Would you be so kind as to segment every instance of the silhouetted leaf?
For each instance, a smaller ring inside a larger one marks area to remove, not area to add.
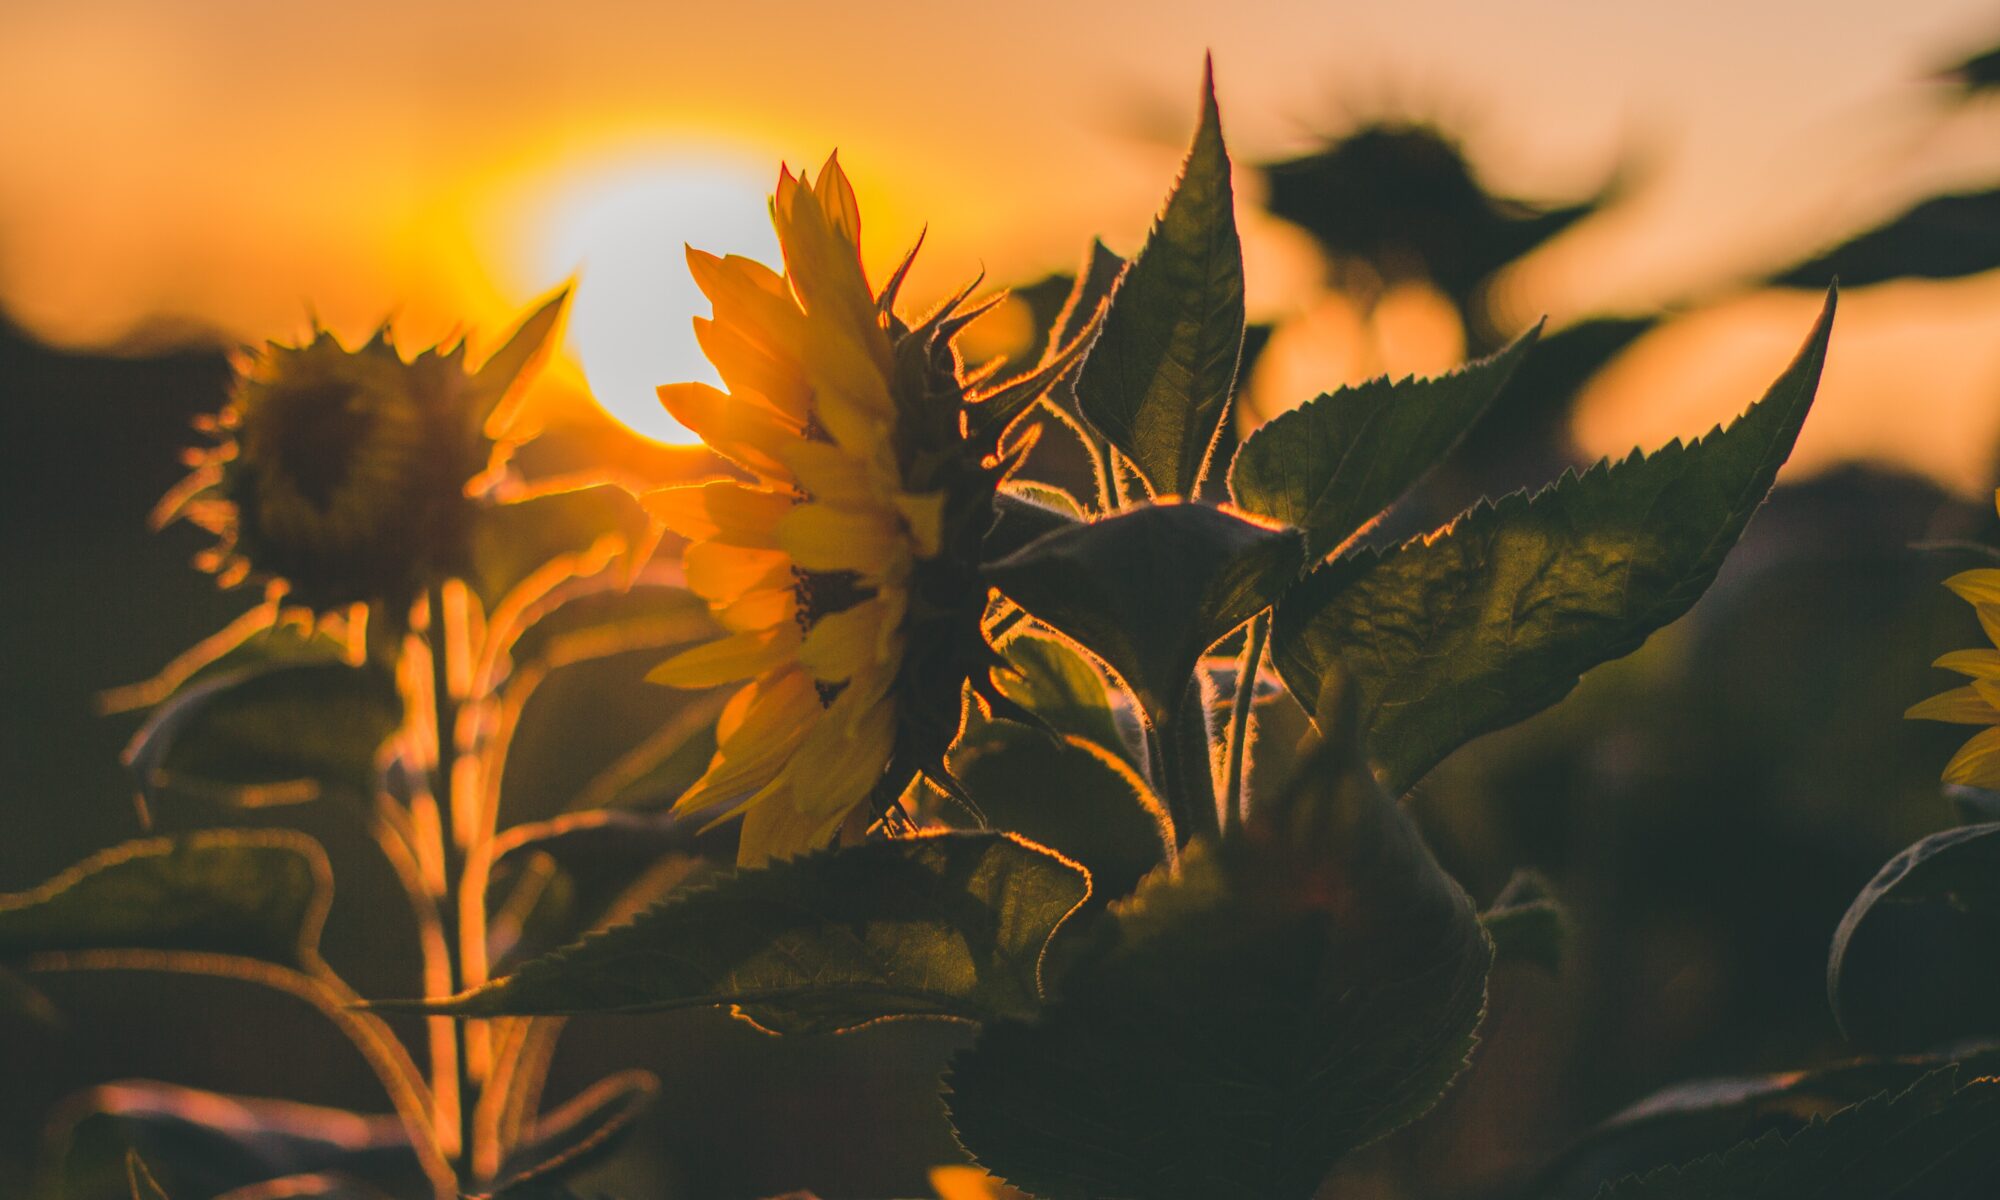
[[[1028,488],[1010,488],[997,493],[994,502],[995,522],[983,540],[982,553],[986,559],[998,559],[1024,547],[1044,535],[1080,523],[1083,518],[1083,512],[1067,494],[1052,488],[1036,486]]]
[[[127,747],[124,758],[145,786],[203,793],[254,806],[313,799],[330,787],[370,800],[379,787],[383,745],[402,724],[402,701],[391,673],[378,662],[355,666],[343,662],[306,660],[252,665],[197,676],[155,709]]]
[[[133,1200],[170,1200],[166,1194],[136,1151],[128,1151],[127,1158],[128,1179]]]
[[[318,935],[330,897],[331,875],[323,851],[311,838],[288,830],[214,830],[126,843],[87,858],[33,890],[0,896],[0,961],[48,953],[125,949],[203,951],[241,955],[296,967],[314,960]]]
[[[1995,46],[1970,55],[1945,71],[1946,77],[1955,80],[1969,92],[1986,91],[2000,85],[2000,46]]]
[[[1146,243],[1114,291],[1098,337],[1076,381],[1076,392],[1086,418],[1141,471],[1155,494],[1194,495],[1231,396],[1243,339],[1244,311],[1241,249],[1234,218],[1230,163],[1220,129],[1211,76],[1205,72],[1200,123],[1180,177]]]
[[[1303,1200],[1340,1158],[1426,1112],[1464,1065],[1480,1018],[1491,951],[1469,900],[1439,868],[1407,819],[1352,752],[1314,762],[1293,792],[1256,808],[1246,837],[1220,844],[1198,839],[1184,853],[1178,875],[1153,874],[1113,914],[1116,923],[1095,956],[1074,959],[1040,1020],[996,1022],[952,1062],[947,1103],[961,1143],[995,1175],[1049,1200],[1113,1196],[1168,1200]]]
[[[627,571],[635,571],[651,553],[660,535],[638,500],[627,489],[612,483],[599,483],[562,490],[545,491],[525,499],[481,507],[471,535],[471,561],[468,580],[490,611],[497,609],[518,586],[540,571],[559,576],[592,574],[622,560]]]
[[[498,413],[504,423],[507,413],[516,406],[536,372],[561,342],[561,330],[573,288],[566,284],[555,292],[520,322],[507,340],[495,350],[472,376],[478,399],[473,415],[483,423]]]
[[[1604,1200],[1829,1200],[1925,1200],[1962,1197],[1967,1200],[1986,1193],[2000,1169],[2000,1081],[1990,1077],[1962,1083],[1962,1071],[1949,1066],[1927,1075],[1898,1094],[1884,1093],[1811,1123],[1791,1136],[1773,1132],[1677,1167],[1666,1167],[1613,1184],[1602,1193]]]
[[[1246,440],[1230,467],[1231,494],[1241,507],[1304,530],[1309,559],[1322,559],[1363,528],[1435,467],[1476,423],[1539,336],[1539,325],[1500,353],[1440,377],[1393,382],[1384,377],[1322,395],[1267,422]]]
[[[1551,893],[1546,880],[1534,871],[1517,871],[1480,919],[1494,945],[1497,961],[1523,960],[1551,972],[1559,970],[1568,932],[1567,915]]]
[[[1188,502],[1151,505],[1050,534],[987,568],[990,581],[1032,615],[1097,654],[1117,672],[1155,722],[1169,721],[1183,703],[1187,683],[1206,648],[1273,602],[1298,573],[1303,541],[1295,530],[1266,528],[1216,508]]]
[[[1944,830],[1916,842],[1889,861],[1858,895],[1834,934],[1828,965],[1828,992],[1836,1017],[1849,1037],[1889,1048],[1918,1047],[1961,1036],[2000,1033],[2000,822]]]
[[[2000,268],[2000,189],[1985,192],[1943,196],[1923,201],[1879,227],[1858,236],[1772,278],[1777,286],[1819,289],[1836,279],[1850,288],[1906,277],[1954,279]]]
[[[1631,652],[1653,631],[1682,615],[1712,582],[1726,554],[1770,488],[1811,406],[1831,327],[1832,294],[1803,350],[1765,396],[1727,429],[1566,478],[1532,498],[1520,493],[1473,509],[1438,532],[1384,552],[1367,550],[1327,563],[1286,595],[1275,616],[1272,657],[1293,694],[1309,707],[1336,662],[1353,677],[1372,751],[1388,787],[1400,793],[1466,740],[1539,712],[1566,696],[1588,668]]]
[[[1809,1071],[1703,1079],[1670,1086],[1644,1098],[1598,1125],[1542,1172],[1536,1183],[1519,1194],[1541,1200],[1596,1200],[1608,1183],[1672,1166],[1772,1134],[1786,1139],[1850,1106],[1886,1093],[1899,1094],[1936,1070],[1954,1065],[1953,1058],[1934,1055],[1855,1061]],[[1987,1047],[1958,1056],[1957,1065],[1966,1076],[1991,1074],[2000,1061],[2000,1052]]]
[[[980,721],[970,726],[949,757],[949,769],[995,827],[1018,833],[1073,859],[1090,871],[1095,899],[1110,900],[1129,893],[1142,877],[1169,858],[1174,844],[1171,823],[1159,801],[1131,765],[1093,740],[1072,734],[1060,738],[1008,721]]]
[[[671,898],[622,925],[525,964],[507,977],[448,1000],[381,1005],[470,1016],[650,1011],[736,1004],[762,1025],[784,1032],[831,1031],[890,1016],[930,1016],[985,1020],[1034,1012],[1041,1002],[1040,961],[1048,940],[1090,891],[1085,874],[1047,851],[1004,834],[964,833],[871,842],[741,872]]]

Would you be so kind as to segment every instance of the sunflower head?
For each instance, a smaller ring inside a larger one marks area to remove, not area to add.
[[[158,520],[186,517],[214,531],[221,540],[199,560],[228,586],[254,575],[281,587],[288,601],[322,612],[365,601],[398,618],[427,583],[462,568],[476,498],[472,486],[493,462],[495,442],[485,434],[489,419],[547,340],[565,297],[557,296],[478,372],[467,371],[463,344],[427,350],[405,361],[384,329],[361,348],[349,350],[323,330],[302,346],[273,344],[242,357],[226,407],[201,425],[215,437],[215,446],[191,456],[195,472],[160,505]]]
[[[683,687],[739,686],[718,726],[718,750],[706,775],[679,801],[679,810],[744,815],[741,860],[754,863],[820,846],[850,819],[860,826],[887,813],[918,773],[957,793],[942,763],[959,728],[964,688],[1007,710],[988,673],[997,658],[981,632],[988,592],[979,575],[981,542],[993,523],[995,491],[1025,450],[1026,438],[1004,446],[1007,429],[1061,371],[1047,370],[991,391],[976,392],[951,343],[980,309],[963,306],[968,290],[913,325],[895,315],[894,301],[909,259],[879,294],[868,286],[859,253],[859,213],[851,186],[834,158],[815,180],[782,172],[771,209],[785,261],[782,274],[754,262],[690,251],[690,270],[715,309],[695,330],[727,389],[680,383],[659,389],[667,410],[748,476],[664,490],[647,498],[654,514],[689,541],[683,559],[688,585],[707,600],[730,636],[676,655],[653,673],[656,681]]]

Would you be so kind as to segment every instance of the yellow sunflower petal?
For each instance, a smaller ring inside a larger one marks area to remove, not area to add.
[[[2000,679],[2000,649],[1969,649],[1946,653],[1935,660],[1931,665],[1974,678]]]
[[[1961,572],[1945,580],[1944,585],[1969,603],[1977,604],[2000,604],[2000,568],[1982,568]]]
[[[738,864],[744,867],[762,866],[772,861],[788,859],[823,847],[831,840],[845,816],[844,812],[830,816],[809,814],[790,802],[789,794],[780,789],[772,795],[746,802],[738,853]]]
[[[657,390],[662,405],[678,422],[698,435],[712,449],[772,481],[789,482],[789,473],[776,456],[777,450],[800,437],[799,431],[787,427],[773,410],[755,405],[701,383],[662,384]]]
[[[870,600],[841,611],[820,617],[805,635],[798,652],[798,662],[819,681],[830,683],[846,681],[865,668],[879,661],[882,646],[881,631],[886,609],[878,600]]]
[[[716,615],[725,628],[738,632],[748,632],[793,623],[797,614],[797,593],[794,587],[751,590],[719,610]]]
[[[726,723],[718,722],[718,750],[704,776],[676,801],[674,811],[681,813],[699,811],[762,790],[775,778],[822,711],[815,688],[802,672],[788,671],[743,688],[725,710]]]
[[[688,547],[683,556],[683,570],[689,589],[715,605],[727,605],[750,591],[785,586],[792,581],[792,559],[782,551],[745,548],[710,542],[700,542]]]
[[[793,496],[732,481],[716,481],[703,484],[659,489],[640,497],[647,510],[670,530],[691,540],[706,540],[750,548],[775,548],[776,523],[797,504]]]
[[[1931,697],[1910,707],[1904,714],[1906,719],[1923,719],[1965,724],[2000,725],[2000,711],[1973,686],[1964,686]]]
[[[920,494],[899,494],[895,499],[896,506],[902,513],[913,540],[915,552],[919,558],[934,558],[942,552],[943,530],[943,518],[946,495],[942,492]]]
[[[778,545],[802,568],[813,571],[856,571],[865,578],[882,576],[909,550],[899,522],[885,512],[843,509],[817,503],[799,504],[780,521],[777,531]]]
[[[811,499],[841,507],[879,506],[881,488],[864,461],[850,454],[839,446],[821,442],[799,441],[785,448],[780,457],[801,487]]]
[[[786,625],[763,632],[737,633],[678,653],[657,666],[646,677],[648,681],[680,688],[704,688],[752,678],[792,660],[797,652],[799,636],[796,626]]]
[[[2000,726],[1980,731],[1965,743],[1945,768],[1943,778],[1945,782],[1993,790],[2000,789]]]
[[[894,748],[895,704],[884,696],[870,697],[858,690],[851,696],[845,691],[807,734],[785,770],[794,802],[802,811],[840,818],[865,799],[885,770]]]
[[[803,426],[810,414],[810,385],[796,366],[780,361],[746,338],[733,327],[697,317],[693,323],[698,342],[707,358],[715,367],[732,393],[747,391],[757,393],[776,410]]]

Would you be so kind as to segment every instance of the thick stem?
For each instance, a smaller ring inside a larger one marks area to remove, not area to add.
[[[1183,847],[1196,836],[1219,834],[1205,700],[1199,673],[1190,682],[1182,704],[1174,712],[1164,716],[1148,738],[1156,778],[1176,827],[1176,841]]]
[[[1225,794],[1222,818],[1226,833],[1240,829],[1247,816],[1244,783],[1249,761],[1252,716],[1258,679],[1270,627],[1271,613],[1268,609],[1254,617],[1248,630],[1244,652],[1237,671],[1235,692],[1233,696],[1225,772]]]

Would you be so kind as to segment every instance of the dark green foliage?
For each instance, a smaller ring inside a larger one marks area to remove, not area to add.
[[[1339,1158],[1426,1112],[1464,1065],[1481,1015],[1491,949],[1466,896],[1437,866],[1413,828],[1350,751],[1315,761],[1292,791],[1263,807],[1244,839],[1191,845],[1177,875],[1155,874],[1123,905],[1097,951],[1065,971],[1057,1000],[1037,1021],[992,1023],[950,1068],[948,1105],[961,1142],[981,1163],[1010,1182],[1051,1200],[1104,1196],[1263,1200],[1308,1197]]]
[[[987,560],[998,559],[1024,547],[1044,535],[1077,523],[1083,516],[1072,498],[1052,488],[1037,487],[1030,489],[1008,489],[997,493],[994,504],[995,522],[984,538],[982,553]]]
[[[1943,830],[1908,847],[1885,865],[1858,895],[1834,935],[1828,963],[1828,996],[1846,1034],[1873,1047],[1904,1049],[1936,1044],[1950,1038],[2000,1033],[2000,822]]]
[[[1567,915],[1550,891],[1547,881],[1534,871],[1518,871],[1479,919],[1494,944],[1497,961],[1522,961],[1552,972],[1559,970],[1569,932]]]
[[[867,843],[741,872],[667,900],[626,923],[524,965],[512,975],[447,1001],[383,1006],[472,1016],[647,1011],[718,1005],[737,1005],[758,1023],[781,1032],[832,1031],[891,1016],[934,1016],[981,1020],[1032,1013],[1041,1003],[1040,963],[1049,939],[1090,890],[1086,874],[1044,850],[1003,834],[966,833]]]
[[[41,954],[103,950],[171,950],[241,955],[287,966],[303,966],[315,960],[317,938],[329,898],[330,873],[322,850],[305,835],[283,830],[217,830],[127,843],[92,856],[33,890],[0,897],[0,961]]]
[[[1298,574],[1303,542],[1295,530],[1266,528],[1213,507],[1184,503],[1152,505],[1047,535],[1013,555],[987,566],[988,579],[1029,613],[1089,649],[1116,670],[1154,721],[1166,721],[1178,712],[1200,655],[1213,643],[1269,605]]]
[[[168,1200],[167,1195],[136,1152],[128,1152],[127,1161],[128,1176],[133,1200]]]
[[[1099,335],[1077,379],[1076,392],[1086,419],[1135,465],[1156,495],[1193,496],[1208,467],[1212,445],[1229,405],[1243,339],[1244,311],[1241,248],[1235,224],[1229,160],[1222,136],[1211,78],[1205,76],[1200,123],[1179,180],[1147,241],[1114,292]]]
[[[126,750],[126,760],[146,787],[198,792],[260,805],[310,799],[329,789],[365,803],[371,801],[380,783],[379,761],[383,745],[402,723],[402,702],[391,672],[379,662],[355,667],[339,661],[279,661],[198,675],[156,708]]]
[[[1706,589],[1788,455],[1814,396],[1834,313],[1832,296],[1798,357],[1764,397],[1733,424],[1696,441],[1592,468],[1532,497],[1520,493],[1473,509],[1439,532],[1384,552],[1363,551],[1323,565],[1279,604],[1273,637],[1273,659],[1294,694],[1309,706],[1336,663],[1352,675],[1372,753],[1391,791],[1406,789],[1459,744],[1546,708],[1568,694],[1586,669],[1636,649],[1652,631],[1682,615]]]
[[[1383,378],[1324,394],[1266,423],[1245,441],[1230,468],[1229,483],[1234,500],[1245,509],[1300,528],[1305,534],[1308,559],[1321,559],[1366,526],[1437,465],[1478,420],[1538,338],[1538,327],[1498,354],[1437,378],[1396,382]]]
[[[1970,1200],[1991,1194],[1992,1181],[2000,1177],[2000,1081],[1948,1067],[1932,1072],[1898,1093],[1884,1092],[1791,1134],[1769,1133],[1723,1152],[1621,1181],[1602,1191],[1602,1200],[1787,1200],[1807,1196],[1820,1200]]]
[[[595,1164],[618,1149],[636,1119],[659,1092],[659,1081],[647,1071],[629,1071],[604,1078],[570,1101],[542,1116],[532,1139],[512,1154],[489,1193],[495,1199],[528,1200],[560,1193],[557,1182]]]

